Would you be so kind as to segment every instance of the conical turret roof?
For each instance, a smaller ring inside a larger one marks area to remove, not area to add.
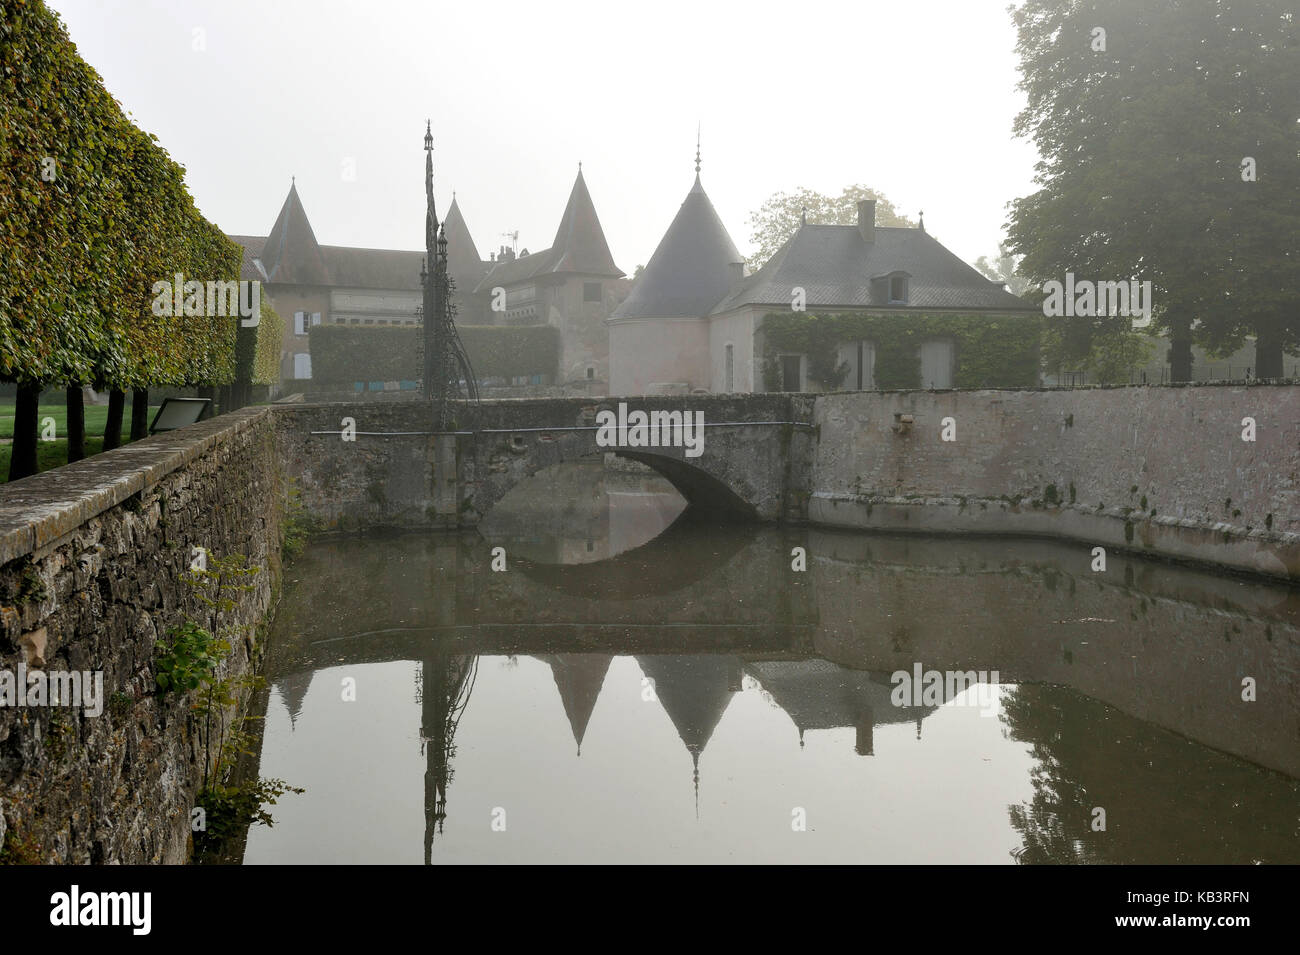
[[[458,289],[467,292],[471,291],[487,271],[487,267],[481,258],[458,203],[454,195],[443,224],[447,240],[448,271],[455,281]]]
[[[694,184],[630,294],[614,313],[612,318],[675,317],[702,317],[728,293],[732,285],[732,264],[743,260],[705,191],[697,172]]]
[[[621,277],[625,274],[615,265],[580,167],[552,247],[556,259],[548,271]]]
[[[307,285],[328,284],[328,271],[321,251],[296,189],[296,184],[291,184],[291,188],[273,227],[263,247],[260,257],[268,281],[274,283]]]

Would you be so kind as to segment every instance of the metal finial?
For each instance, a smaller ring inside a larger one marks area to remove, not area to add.
[[[801,208],[801,226],[802,226],[807,224],[806,217],[806,205]]]
[[[695,158],[695,170],[697,174],[700,172],[701,164],[700,139],[700,124],[697,123],[697,148]]]
[[[426,120],[426,134],[424,138],[424,148],[428,151],[432,151],[433,147],[433,138],[431,132],[431,120]]]
[[[924,217],[924,212],[922,209],[919,213],[919,227],[921,231],[925,232]]]

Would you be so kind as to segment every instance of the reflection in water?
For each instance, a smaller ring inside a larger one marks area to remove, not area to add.
[[[1108,574],[1092,574],[1088,549],[1029,542],[939,541],[787,528],[718,528],[677,520],[671,497],[659,509],[634,499],[637,521],[619,522],[620,495],[604,493],[598,467],[552,477],[590,512],[577,537],[543,533],[550,518],[511,517],[519,544],[499,524],[486,541],[474,535],[315,543],[292,569],[271,642],[271,693],[260,769],[309,790],[274,807],[277,826],[250,831],[245,862],[422,861],[453,862],[527,861],[1300,862],[1300,692],[1297,688],[1298,603],[1295,591],[1112,556]],[[920,664],[931,669],[999,671],[995,706],[976,705],[974,690],[924,706],[895,706],[890,674]],[[639,529],[587,549],[585,534],[619,526]],[[505,574],[488,570],[494,541],[512,556]],[[345,676],[357,680],[357,701],[344,702],[335,688]],[[808,572],[789,570],[794,545],[808,548]],[[1241,678],[1259,679],[1259,701],[1241,701]],[[1092,831],[1094,807],[1106,809],[1107,830]],[[611,486],[657,480],[619,472]]]

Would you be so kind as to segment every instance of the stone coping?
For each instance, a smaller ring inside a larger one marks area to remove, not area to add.
[[[225,414],[170,432],[152,436],[100,454],[14,482],[0,486],[0,566],[26,556],[62,538],[87,521],[153,485],[172,472],[182,468],[229,438],[250,428],[272,412],[269,407],[259,406]]]

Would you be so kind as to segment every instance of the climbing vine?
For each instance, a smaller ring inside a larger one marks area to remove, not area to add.
[[[1007,315],[942,314],[938,313],[898,314],[850,313],[819,315],[796,313],[768,313],[761,325],[763,344],[761,362],[765,382],[772,388],[779,379],[779,355],[793,353],[807,355],[810,386],[825,391],[843,387],[849,367],[837,359],[837,347],[842,343],[867,340],[875,346],[875,386],[881,390],[921,388],[920,345],[927,340],[944,339],[954,342],[955,362],[954,385],[959,388],[1000,387],[1032,387],[1038,384],[1042,317],[1034,313]]]

